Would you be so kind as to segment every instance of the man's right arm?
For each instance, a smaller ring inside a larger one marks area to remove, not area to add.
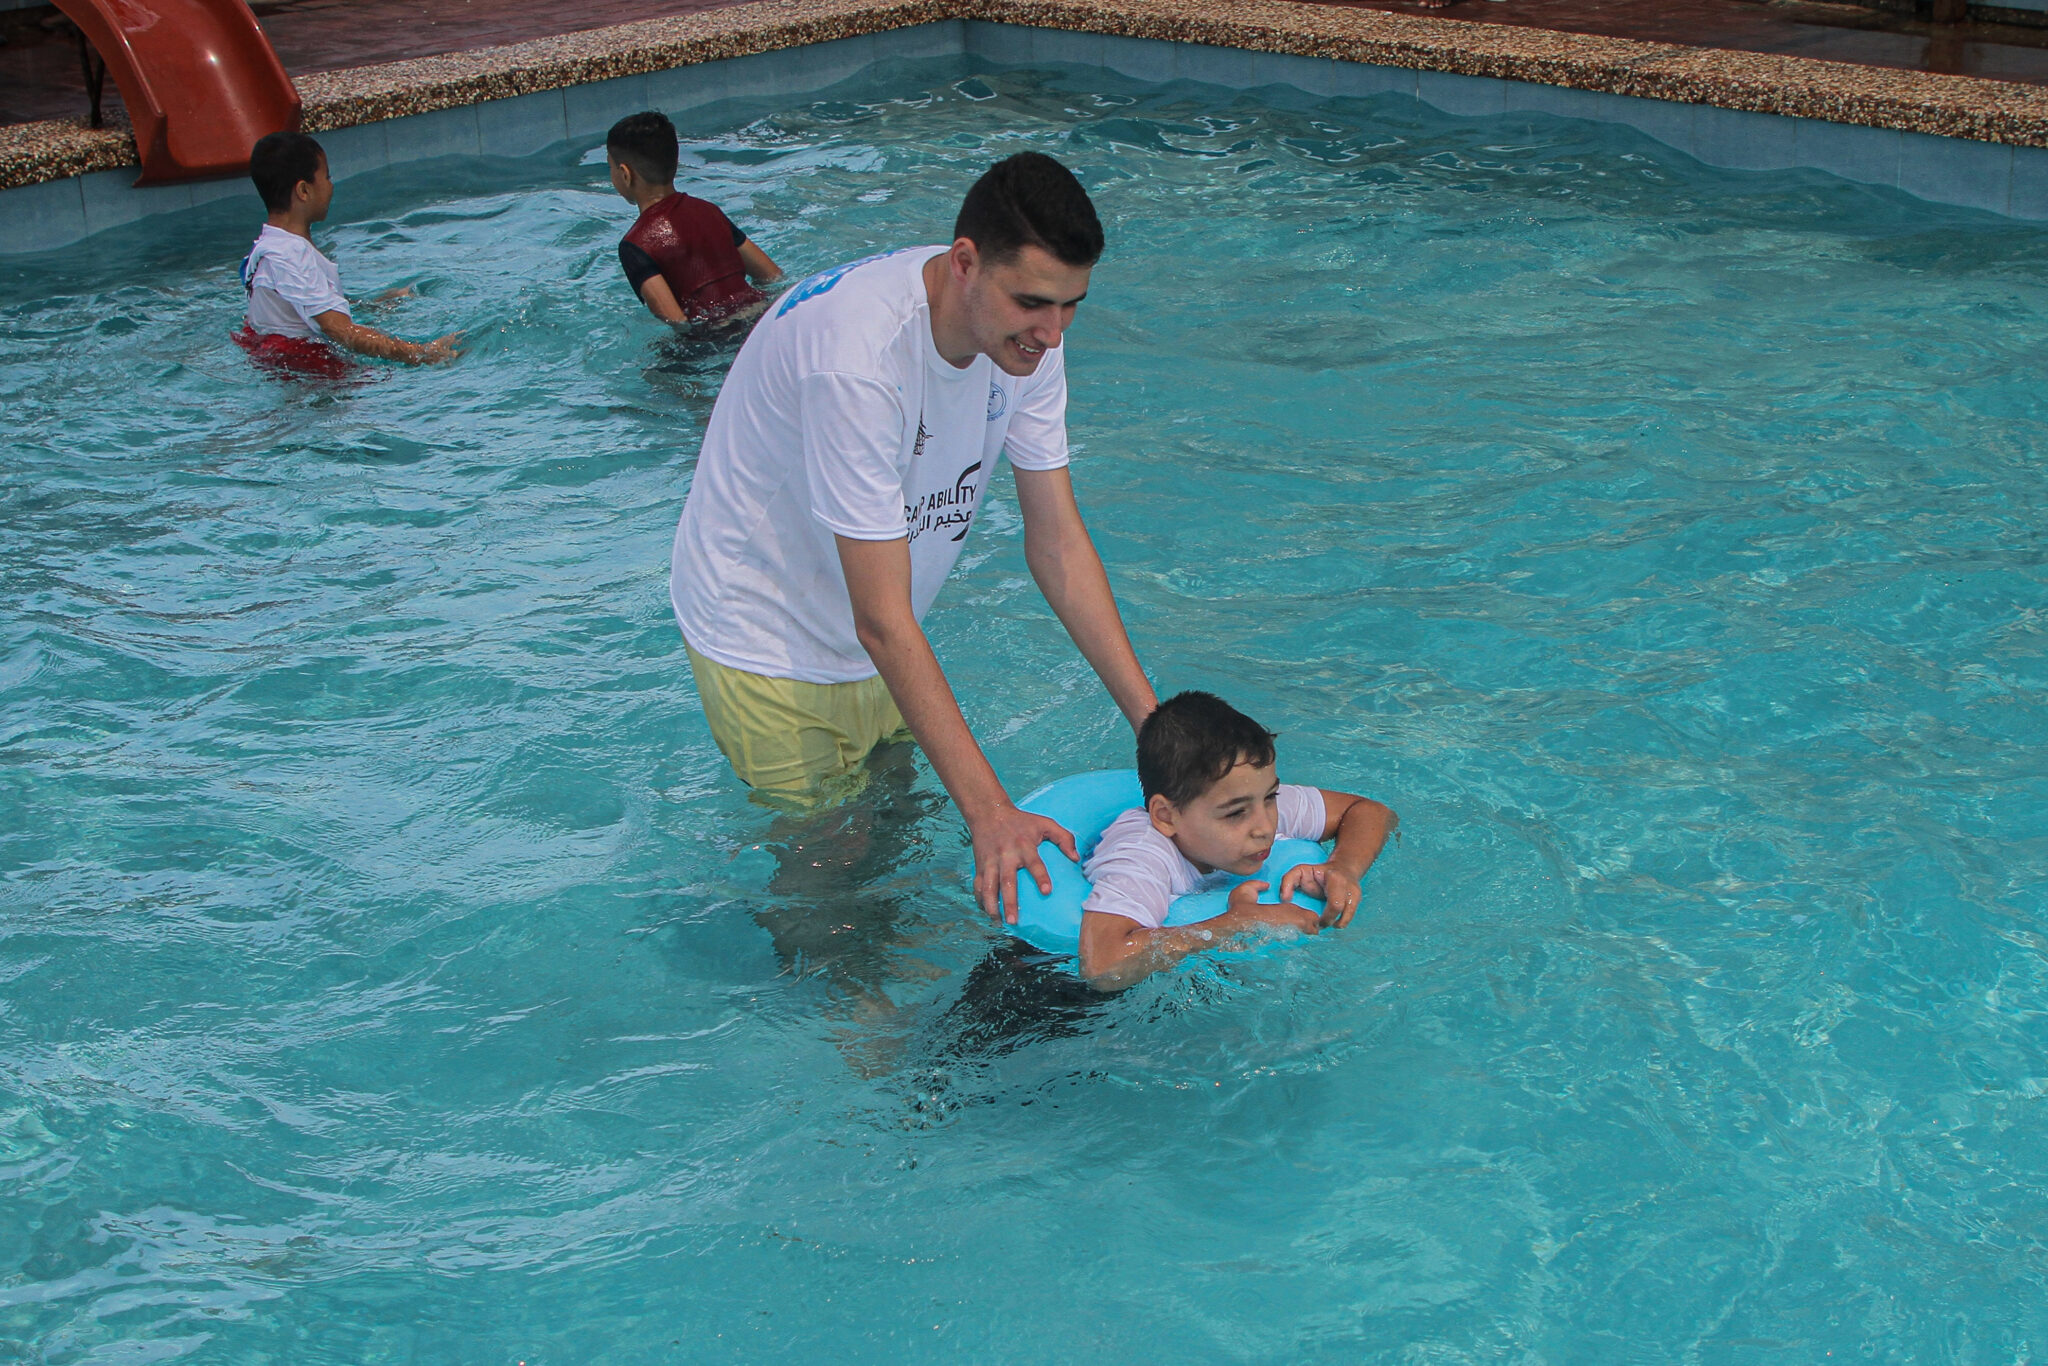
[[[1021,810],[1012,803],[969,728],[911,604],[911,565],[907,538],[865,540],[834,533],[857,636],[890,691],[899,711],[969,826],[975,857],[974,891],[983,912],[1015,925],[1018,871],[1028,871],[1043,893],[1052,886],[1037,847],[1048,839],[1078,862],[1072,835],[1051,819]]]

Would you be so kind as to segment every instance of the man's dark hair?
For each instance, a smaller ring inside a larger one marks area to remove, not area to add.
[[[647,111],[626,116],[613,125],[607,135],[606,148],[610,156],[629,165],[641,177],[657,184],[671,182],[675,179],[679,159],[678,138],[671,120],[659,111]]]
[[[1187,690],[1161,703],[1142,724],[1138,733],[1137,762],[1141,786],[1146,802],[1158,794],[1177,807],[1186,805],[1229,774],[1241,762],[1263,767],[1275,761],[1274,734],[1212,694]]]
[[[283,131],[267,134],[255,143],[250,159],[250,175],[267,209],[274,212],[289,209],[297,184],[316,180],[325,153],[316,140],[301,132]]]
[[[1104,251],[1104,233],[1090,197],[1070,171],[1050,156],[1024,151],[996,163],[970,188],[954,225],[954,238],[969,238],[986,261],[1003,261],[1012,258],[1026,245],[1038,246],[1069,266],[1093,265]]]

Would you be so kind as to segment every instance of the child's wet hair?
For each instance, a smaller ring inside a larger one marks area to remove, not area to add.
[[[1142,724],[1138,733],[1137,762],[1142,791],[1147,802],[1157,794],[1177,807],[1186,805],[1228,775],[1240,762],[1262,767],[1275,762],[1275,735],[1209,692],[1185,691],[1161,703]]]
[[[659,184],[674,181],[680,156],[677,135],[670,118],[657,111],[646,111],[626,116],[613,125],[607,135],[606,148],[608,155],[627,164],[644,179]]]
[[[267,209],[274,212],[290,208],[296,185],[317,180],[324,152],[317,140],[301,132],[283,131],[266,135],[256,142],[250,156],[250,175]]]
[[[1026,245],[1037,246],[1069,266],[1092,266],[1101,255],[1106,241],[1096,210],[1082,185],[1064,165],[1044,153],[1022,152],[998,161],[972,185],[957,216],[953,237],[970,239],[984,258],[993,262],[1011,259]]]

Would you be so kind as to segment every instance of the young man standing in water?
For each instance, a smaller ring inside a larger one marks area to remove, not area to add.
[[[975,895],[985,911],[1014,922],[1015,875],[1022,868],[1050,890],[1037,844],[1048,839],[1074,857],[1071,834],[1012,803],[969,729],[919,622],[959,555],[999,455],[1008,454],[1023,518],[1027,565],[1045,598],[1135,729],[1156,704],[1077,506],[1069,474],[1062,343],[1104,244],[1089,196],[1066,168],[1044,154],[1020,153],[994,165],[967,193],[949,245],[905,249],[830,269],[791,288],[749,335],[717,400],[675,541],[670,592],[713,737],[740,777],[767,797],[813,803],[858,771],[875,745],[910,732],[968,823],[975,855]]]

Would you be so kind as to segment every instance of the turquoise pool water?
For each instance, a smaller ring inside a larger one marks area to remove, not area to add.
[[[796,108],[706,113],[686,130],[689,176],[796,273],[938,234],[986,161],[1025,146],[1067,157],[1095,190],[1113,241],[1071,340],[1077,479],[1142,654],[1163,687],[1212,686],[1281,731],[1286,774],[1383,796],[1405,820],[1351,931],[1251,960],[1199,963],[1092,1006],[1006,953],[969,908],[965,840],[926,768],[899,762],[828,830],[790,831],[744,800],[708,740],[665,600],[667,546],[725,356],[635,316],[611,249],[627,215],[581,147],[527,161],[436,165],[345,181],[326,237],[354,293],[420,284],[382,323],[411,337],[471,329],[462,364],[333,388],[260,380],[227,341],[252,214],[215,210],[0,271],[6,566],[0,649],[0,1357],[43,1363],[886,1361],[2033,1361],[2048,1351],[2048,886],[2041,377],[2048,281],[2041,231],[1805,174],[1717,173],[1624,130],[1546,119],[1454,120],[1413,104],[1121,84],[1099,74],[897,70]],[[1012,791],[1127,758],[1128,736],[1025,578],[1015,508],[1003,485],[928,627]]]

